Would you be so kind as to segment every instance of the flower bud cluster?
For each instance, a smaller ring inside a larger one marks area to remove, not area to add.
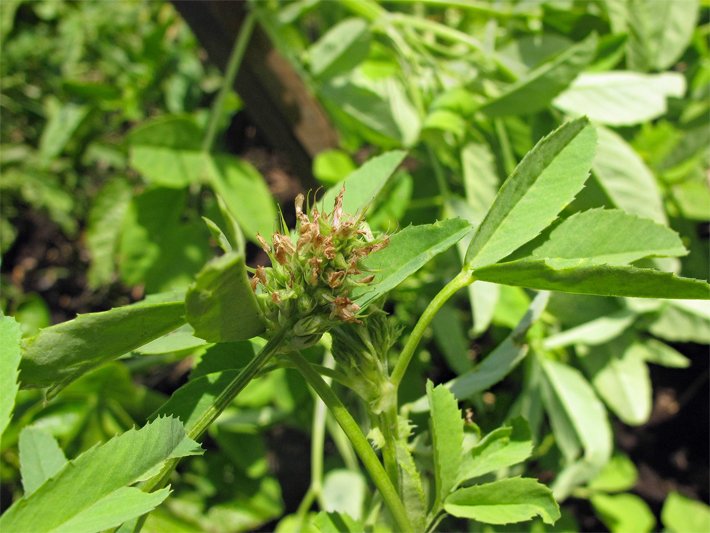
[[[388,245],[388,237],[374,238],[362,216],[352,217],[342,213],[344,188],[336,198],[332,213],[320,212],[315,206],[309,213],[303,210],[304,196],[300,193],[295,201],[297,220],[295,234],[273,233],[271,246],[259,235],[259,243],[271,259],[272,267],[258,267],[250,280],[266,320],[268,332],[289,327],[292,333],[291,348],[301,348],[315,343],[324,332],[341,323],[360,323],[357,314],[360,308],[351,298],[353,288],[371,283],[375,275],[367,275],[361,261],[370,254]]]
[[[370,412],[377,415],[386,410],[394,399],[394,388],[388,377],[387,356],[400,334],[400,329],[393,325],[392,319],[388,318],[384,311],[378,309],[373,311],[359,324],[344,324],[331,330],[332,344],[332,353],[341,371],[348,377],[351,388],[357,392],[367,404]]]

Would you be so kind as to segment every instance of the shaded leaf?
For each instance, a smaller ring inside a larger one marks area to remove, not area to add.
[[[344,469],[336,469],[328,472],[323,479],[322,499],[323,503],[323,510],[327,512],[334,512],[346,514],[358,521],[362,518],[367,489],[366,482],[360,473]]]
[[[342,21],[331,28],[307,50],[311,71],[317,78],[325,79],[349,72],[367,57],[369,49],[370,33],[368,24],[365,20],[357,18],[350,18]]]
[[[487,266],[475,270],[474,274],[477,279],[498,283],[544,290],[554,290],[579,294],[593,294],[605,296],[621,296],[653,298],[710,299],[710,285],[701,280],[679,277],[670,273],[630,266],[586,265],[564,268],[558,268],[546,260],[523,259],[515,261]]]
[[[195,330],[195,335],[211,342],[226,342],[249,339],[264,331],[265,326],[259,306],[248,279],[243,256],[235,253],[229,253],[213,260],[204,267],[187,293],[185,303],[187,320]]]
[[[491,116],[514,115],[522,115],[534,113],[548,106],[555,96],[566,88],[592,60],[596,51],[597,39],[593,33],[584,40],[571,46],[548,61],[533,70],[509,87],[499,96],[483,106],[480,110]]]
[[[513,370],[528,353],[528,346],[525,339],[529,329],[541,316],[548,301],[549,293],[541,292],[536,297],[523,317],[512,333],[500,344],[478,365],[473,369],[444,384],[459,399],[466,399],[477,393],[484,391],[500,381]],[[411,405],[412,412],[421,412],[429,408],[426,398],[421,398]]]
[[[532,478],[524,478],[516,477],[465,488],[457,490],[446,499],[445,510],[454,516],[491,524],[506,524],[523,522],[538,516],[547,524],[553,524],[560,516],[559,508],[549,489]]]
[[[692,301],[685,302],[675,301],[668,301],[661,310],[658,317],[650,324],[649,329],[651,333],[668,341],[685,342],[694,342],[702,344],[710,343],[710,302]]]
[[[167,301],[148,300],[131,305],[115,308],[108,311],[81,315],[74,319],[42,330],[36,335],[25,340],[22,347],[21,380],[23,387],[43,387],[52,385],[59,386],[97,366],[145,344],[175,329],[185,322],[183,301],[168,297]]]
[[[87,106],[71,103],[66,103],[59,106],[50,113],[50,117],[43,130],[39,142],[39,155],[47,163],[61,154],[68,143],[80,125],[88,115],[90,108]]]
[[[96,288],[112,281],[115,270],[115,256],[117,252],[121,228],[131,199],[131,189],[126,180],[116,178],[110,181],[104,186],[94,200],[89,213],[86,235],[86,244],[91,256],[91,261],[88,273],[89,287]]]
[[[622,333],[631,326],[637,318],[637,314],[632,311],[624,309],[608,315],[599,317],[575,327],[547,336],[543,342],[545,349],[552,349],[564,347],[576,344],[597,345],[610,341]]]
[[[262,176],[252,165],[245,161],[229,155],[214,155],[207,160],[206,171],[208,181],[224,202],[228,211],[237,221],[249,239],[254,240],[257,233],[268,235],[274,230],[277,218],[277,214],[271,194]]]
[[[632,489],[636,483],[638,477],[638,473],[634,464],[626,455],[616,454],[609,461],[595,478],[588,483],[588,488],[593,491],[612,492],[619,492]]]
[[[496,263],[532,239],[553,222],[560,210],[570,202],[582,187],[588,176],[594,152],[595,132],[586,119],[579,119],[565,124],[543,139],[527,154],[502,186],[492,206],[474,236],[466,256],[466,262],[473,268]]]

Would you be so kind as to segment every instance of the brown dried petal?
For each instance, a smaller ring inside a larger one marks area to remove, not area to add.
[[[330,287],[334,289],[341,285],[347,272],[343,271],[333,271],[328,274],[327,278],[327,282]]]
[[[268,253],[272,250],[268,244],[265,239],[261,235],[257,233],[256,237],[263,250],[267,253]]]
[[[287,263],[290,258],[296,251],[294,245],[289,237],[275,232],[272,238],[276,260],[283,265]]]

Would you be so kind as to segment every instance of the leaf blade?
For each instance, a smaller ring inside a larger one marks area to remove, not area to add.
[[[4,392],[0,397],[0,435],[1,437],[10,421],[15,404],[15,398],[19,389],[18,378],[18,370],[21,360],[21,326],[13,317],[5,316],[0,316],[0,389]]]
[[[496,283],[533,288],[539,290],[553,290],[581,294],[654,298],[695,299],[710,300],[710,285],[703,281],[690,278],[682,278],[666,272],[629,266],[587,265],[563,268],[557,268],[544,260],[524,259],[510,262],[487,266],[474,271],[475,278]]]
[[[587,120],[583,118],[565,124],[541,140],[523,159],[500,189],[494,202],[473,238],[466,255],[466,263],[473,268],[496,263],[532,239],[553,222],[560,210],[572,200],[582,187],[588,176],[594,154],[595,132]]]

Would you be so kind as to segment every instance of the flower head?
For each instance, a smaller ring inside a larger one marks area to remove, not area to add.
[[[360,324],[358,316],[361,307],[351,299],[353,288],[371,283],[374,275],[361,276],[367,270],[362,262],[368,255],[388,245],[388,237],[374,238],[362,215],[351,216],[343,212],[344,187],[335,199],[333,211],[329,214],[319,211],[315,205],[309,212],[304,210],[305,197],[300,193],[295,200],[296,214],[296,228],[292,235],[285,231],[273,233],[270,245],[262,236],[258,236],[259,243],[271,259],[272,267],[258,267],[250,281],[266,318],[268,330],[274,331],[287,326],[295,333],[292,344],[302,347],[316,342],[325,331],[340,323]]]

